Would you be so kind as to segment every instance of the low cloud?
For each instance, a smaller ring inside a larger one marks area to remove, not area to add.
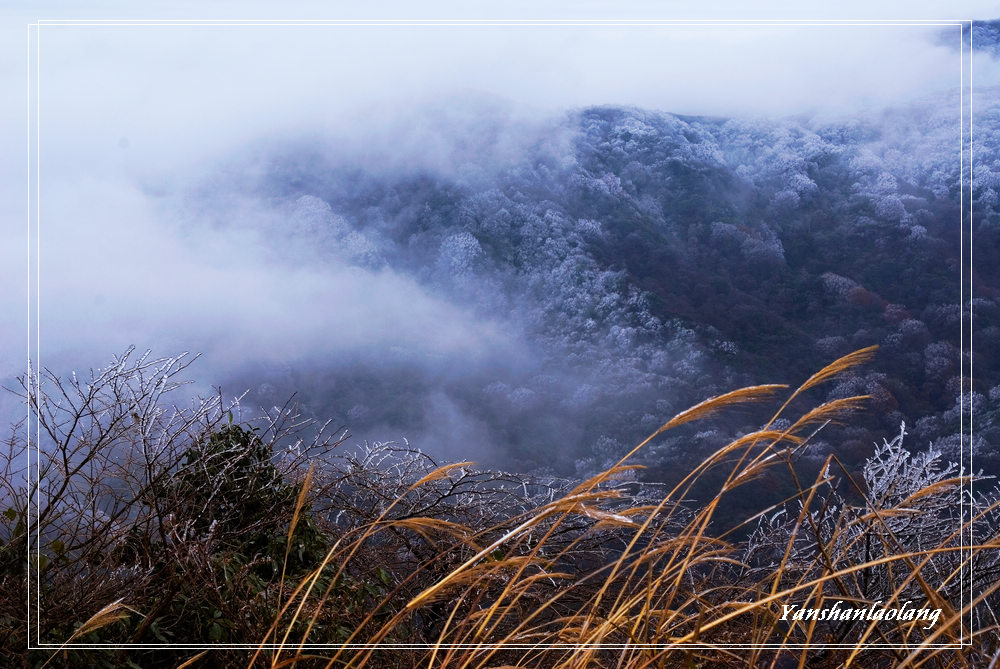
[[[218,369],[237,367],[249,359],[277,363],[341,356],[364,357],[377,350],[415,364],[432,364],[444,357],[470,364],[513,348],[517,335],[499,323],[484,321],[436,295],[389,267],[364,268],[331,254],[323,259],[275,254],[288,246],[288,239],[276,239],[278,211],[269,211],[260,199],[252,221],[226,227],[193,226],[188,222],[164,220],[163,211],[135,188],[86,181],[64,192],[54,192],[44,221],[66,221],[61,225],[43,225],[40,237],[43,256],[40,286],[42,362],[55,361],[64,353],[96,355],[99,361],[130,344],[172,351],[180,347],[205,352],[206,363]]]
[[[252,382],[252,370],[322,369],[362,376],[365,369],[386,370],[384,386],[368,396],[384,396],[405,375],[421,379],[398,393],[425,416],[417,432],[479,443],[503,439],[505,434],[463,405],[462,396],[500,377],[517,399],[538,385],[540,353],[517,315],[444,294],[427,278],[377,256],[382,245],[373,232],[345,219],[342,234],[333,240],[315,235],[341,215],[317,192],[267,192],[254,172],[273,173],[275,156],[288,156],[292,145],[331,154],[329,163],[391,174],[425,171],[462,184],[481,184],[518,165],[526,150],[548,143],[551,156],[567,155],[568,136],[551,123],[567,109],[599,104],[628,105],[688,114],[787,116],[818,111],[844,113],[913,98],[956,84],[954,52],[936,43],[934,26],[640,25],[502,26],[44,26],[41,41],[39,251],[40,363],[58,370],[98,365],[131,344],[167,355],[186,349],[205,353],[195,372],[209,383]],[[10,350],[24,351],[27,233],[18,225],[2,255],[13,275],[1,306],[18,318],[5,322],[0,337]],[[23,166],[4,161],[5,202],[21,202],[27,187]],[[359,424],[394,431],[404,420],[385,420],[378,407],[349,403]],[[25,111],[0,110],[7,135],[22,137]],[[552,381],[561,390],[599,381],[587,372]],[[12,355],[0,373],[8,379],[24,367]],[[546,439],[569,429],[568,421],[545,426]],[[27,214],[6,203],[1,215],[24,220]],[[327,216],[310,232],[309,215]],[[14,81],[25,68],[0,71]],[[766,16],[789,18],[779,6]],[[316,386],[314,397],[333,391]]]

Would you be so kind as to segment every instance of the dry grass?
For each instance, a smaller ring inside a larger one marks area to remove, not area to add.
[[[892,508],[836,507],[826,493],[838,463],[831,455],[817,480],[805,486],[795,478],[798,493],[781,508],[798,510],[770,540],[772,564],[756,562],[742,545],[712,534],[713,518],[723,498],[773,467],[791,465],[816,428],[862,405],[863,396],[831,401],[802,414],[783,431],[771,428],[797,395],[872,357],[873,348],[857,351],[827,366],[796,389],[762,430],[740,437],[711,455],[655,504],[622,505],[623,488],[607,485],[629,467],[627,460],[661,432],[744,402],[768,399],[785,386],[770,385],[745,388],[706,401],[674,417],[610,469],[516,518],[485,528],[433,517],[390,518],[391,505],[378,518],[337,541],[317,569],[289,595],[271,630],[280,645],[261,644],[249,665],[351,667],[413,666],[450,668],[748,666],[778,667],[993,666],[998,656],[995,594],[1000,584],[971,582],[973,566],[1000,549],[995,526],[978,544],[961,547],[962,539],[974,536],[971,524],[995,517],[996,504],[978,507],[978,516],[959,514],[952,532],[915,551],[898,522],[921,512],[920,501],[959,490],[968,478],[952,477],[925,486]],[[381,534],[411,532],[440,551],[396,576],[378,601],[373,600],[344,642],[324,651],[306,648],[323,637],[317,631],[325,619],[335,617],[341,579],[378,544]],[[899,621],[845,623],[782,620],[782,604],[820,608],[838,601],[845,607],[927,607],[942,610],[938,623]],[[716,495],[685,514],[690,488],[706,471],[720,467],[731,468]],[[446,477],[461,464],[435,470],[412,485]],[[746,519],[750,526],[778,507]],[[858,496],[868,492],[856,483]]]

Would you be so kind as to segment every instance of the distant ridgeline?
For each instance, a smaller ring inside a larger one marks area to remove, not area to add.
[[[1000,306],[1000,95],[977,93],[971,227],[974,249],[972,283],[962,287],[962,224],[969,231],[968,209],[962,214],[957,98],[930,98],[908,108],[836,121],[715,119],[609,107],[585,109],[523,132],[496,118],[438,131],[435,158],[380,162],[376,148],[364,161],[322,144],[268,153],[265,170],[235,180],[287,208],[282,238],[307,242],[301,249],[369,271],[403,274],[456,306],[515,331],[526,352],[517,364],[419,366],[407,362],[321,361],[268,382],[276,396],[294,388],[317,415],[336,415],[357,435],[390,438],[403,433],[431,452],[433,439],[464,438],[472,457],[521,469],[548,468],[563,473],[597,471],[685,406],[744,383],[782,382],[796,385],[832,359],[863,346],[880,345],[876,361],[826,387],[811,400],[870,394],[870,411],[815,436],[813,457],[834,451],[847,462],[858,462],[905,419],[914,448],[932,444],[949,458],[958,459],[961,407],[960,322],[972,327],[974,392],[963,408],[975,427],[976,466],[1000,471]],[[726,441],[710,424],[664,440],[647,452],[646,462],[658,465],[701,455]],[[769,416],[739,415],[727,430],[757,427]],[[960,303],[972,290],[972,320]]]

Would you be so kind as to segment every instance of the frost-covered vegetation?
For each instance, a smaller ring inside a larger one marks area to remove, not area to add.
[[[291,405],[249,423],[241,420],[239,405],[205,397],[184,408],[172,404],[190,361],[186,356],[157,360],[130,351],[84,378],[41,372],[39,387],[24,381],[24,395],[41,431],[29,442],[21,425],[9,437],[0,520],[0,658],[5,666],[100,667],[248,666],[454,667],[747,666],[983,666],[996,657],[1000,546],[997,491],[973,492],[973,478],[932,450],[912,455],[902,448],[904,433],[878,447],[855,482],[835,456],[828,456],[815,479],[799,479],[794,462],[809,450],[818,428],[859,408],[863,397],[838,398],[795,415],[788,402],[857,369],[874,354],[865,348],[825,366],[789,395],[785,385],[751,385],[704,401],[668,420],[633,451],[596,476],[575,481],[478,469],[469,462],[440,464],[404,444],[373,444],[347,451],[343,434],[310,429]],[[783,392],[789,399],[758,428],[729,441],[691,468],[675,487],[634,481],[631,462],[663,434],[742,404],[775,401]],[[738,524],[751,530],[747,540],[717,524],[718,510],[748,482],[767,476],[789,479],[792,495],[759,513],[744,507]],[[866,622],[788,618],[788,608],[835,605],[928,609],[935,618]],[[38,470],[18,468],[19,454],[37,448]]]

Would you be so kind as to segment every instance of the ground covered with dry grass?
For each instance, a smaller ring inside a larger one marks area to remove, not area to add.
[[[580,667],[763,666],[783,667],[992,666],[1000,655],[997,612],[1000,583],[1000,505],[995,488],[930,451],[912,453],[904,448],[905,431],[876,449],[859,476],[851,476],[831,454],[817,476],[804,480],[795,465],[817,431],[864,406],[864,396],[832,400],[794,415],[792,408],[805,392],[870,359],[873,349],[863,349],[831,363],[794,390],[778,384],[747,387],[707,400],[677,415],[612,467],[582,482],[475,469],[472,463],[441,464],[404,444],[345,445],[345,433],[299,421],[291,403],[254,423],[240,421],[239,406],[209,397],[181,409],[168,402],[190,360],[184,357],[153,360],[130,351],[84,381],[42,372],[40,385],[24,384],[37,432],[16,425],[8,441],[0,534],[0,657],[4,666],[101,667],[253,666],[354,667]],[[773,402],[773,417],[756,430],[736,435],[670,487],[639,481],[630,460],[664,432],[745,403]],[[796,492],[783,502],[720,525],[717,510],[746,484],[766,475],[788,477]],[[895,615],[846,619],[820,611],[895,610]],[[709,476],[721,482],[709,497],[691,491]],[[27,468],[26,452],[41,457]]]

